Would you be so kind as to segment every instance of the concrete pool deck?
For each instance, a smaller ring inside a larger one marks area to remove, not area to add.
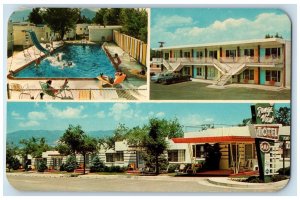
[[[146,76],[140,77],[135,74],[128,74],[128,77],[138,78],[138,81],[132,81],[132,78],[127,80],[120,84],[120,87],[116,88],[106,88],[102,87],[102,83],[97,79],[89,78],[91,79],[69,79],[68,85],[71,92],[67,91],[64,95],[68,101],[70,96],[74,100],[145,100],[149,99],[149,95],[148,88],[146,84]],[[46,95],[41,99],[40,98],[41,89],[40,82],[46,82],[49,78],[25,79],[7,79],[9,93],[8,95],[9,99],[19,100],[32,99],[39,100],[60,100],[60,98],[56,98]],[[34,45],[24,51],[14,53],[14,55],[7,59],[7,75],[12,71],[17,70],[40,57],[44,57],[44,53],[40,53]],[[110,52],[118,54],[122,62],[126,63],[128,58],[128,57],[121,48],[114,44],[109,43],[108,47]],[[65,78],[53,78],[52,86],[58,90],[63,83]],[[24,89],[20,91],[15,90],[11,90],[13,84],[18,84]],[[56,49],[63,45],[59,42],[54,42],[52,46]],[[135,61],[130,61],[133,69],[140,65]],[[74,41],[65,43],[72,43],[81,44],[81,41]],[[83,44],[93,44],[87,41]]]

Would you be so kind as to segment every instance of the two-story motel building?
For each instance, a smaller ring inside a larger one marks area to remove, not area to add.
[[[156,58],[152,59],[151,71],[157,71],[158,68],[167,71],[179,72],[186,75],[190,75],[192,78],[206,80],[213,80],[216,85],[222,86],[231,83],[242,83],[262,85],[269,85],[290,88],[291,66],[291,42],[278,38],[269,38],[267,39],[259,39],[238,41],[215,43],[200,44],[153,48],[156,53]]]

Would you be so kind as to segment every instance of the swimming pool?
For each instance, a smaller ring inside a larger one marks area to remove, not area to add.
[[[34,63],[29,65],[20,71],[13,75],[18,78],[44,78],[42,77],[51,78],[94,78],[98,76],[102,73],[111,77],[114,77],[115,71],[116,71],[109,59],[99,45],[75,44],[67,44],[62,48],[58,50],[53,54],[43,59],[37,68]]]

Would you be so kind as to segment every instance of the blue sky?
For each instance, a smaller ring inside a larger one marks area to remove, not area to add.
[[[216,42],[223,42],[228,41],[265,38],[264,37],[267,33],[274,35],[278,32],[285,39],[291,40],[291,24],[289,18],[283,11],[278,9],[238,8],[232,9],[234,8],[153,8],[151,11],[151,26],[150,30],[151,44],[151,48],[158,47],[158,42],[162,41],[166,42],[165,46],[169,46],[191,44],[196,44]]]
[[[119,123],[123,123],[129,127],[146,124],[150,117],[156,117],[170,119],[177,117],[182,125],[188,126],[192,126],[210,123],[234,125],[241,123],[243,119],[251,117],[250,107],[250,103],[161,103],[83,103],[61,102],[57,103],[31,102],[7,102],[7,133],[19,130],[65,130],[69,124],[77,125],[81,125],[84,131],[103,130],[114,130]],[[275,109],[284,106],[289,106],[289,104],[275,104]]]

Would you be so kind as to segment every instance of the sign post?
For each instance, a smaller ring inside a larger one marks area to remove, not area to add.
[[[270,166],[271,166],[270,159],[271,161],[270,154],[271,146],[273,146],[275,141],[279,140],[279,130],[280,124],[275,124],[275,113],[273,105],[269,104],[257,104],[251,106],[252,121],[252,125],[249,126],[251,137],[255,138],[255,143],[257,155],[259,170],[259,177],[263,182],[268,182],[270,178],[271,172]]]

